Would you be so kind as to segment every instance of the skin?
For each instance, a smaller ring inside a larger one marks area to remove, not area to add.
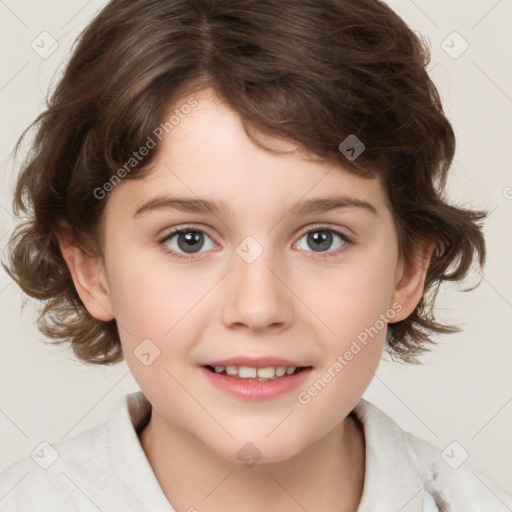
[[[351,345],[356,336],[395,306],[393,322],[407,318],[420,300],[432,247],[424,244],[414,264],[404,265],[398,257],[397,233],[379,180],[360,178],[339,165],[315,159],[290,142],[260,137],[288,154],[273,154],[255,145],[245,134],[238,115],[222,103],[209,89],[195,96],[199,103],[159,145],[157,162],[146,179],[124,180],[107,196],[104,259],[87,254],[75,241],[61,239],[61,248],[77,289],[88,311],[99,320],[116,319],[120,328],[121,343],[129,368],[153,407],[151,420],[139,438],[163,491],[176,510],[232,511],[356,510],[363,492],[365,447],[363,430],[351,412],[370,382],[381,358],[385,340],[385,327],[306,405],[298,403],[297,392],[308,389]],[[255,402],[233,397],[211,386],[198,367],[208,361],[240,355],[285,357],[314,367],[305,386],[279,397]],[[231,214],[193,213],[161,208],[133,218],[134,211],[146,200],[162,193],[222,201]],[[288,211],[295,202],[332,195],[357,198],[373,204],[377,214],[355,206],[319,213],[289,216]],[[203,244],[188,262],[176,259],[165,248],[180,252],[177,235],[163,244],[158,242],[172,229],[188,224],[207,231]],[[264,251],[254,262],[248,264],[235,250],[248,235],[254,238]],[[333,234],[331,246],[318,250],[306,234],[332,229],[352,238],[351,244]],[[146,367],[133,352],[145,338],[160,349],[160,356]],[[241,463],[236,453],[249,441],[261,451],[262,459],[250,468]]]

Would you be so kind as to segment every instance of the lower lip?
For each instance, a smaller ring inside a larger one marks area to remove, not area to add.
[[[309,376],[312,368],[308,368],[296,374],[284,376],[271,381],[260,381],[249,379],[245,379],[235,378],[211,372],[206,368],[201,365],[200,369],[206,376],[212,384],[222,391],[236,397],[251,400],[262,400],[274,398],[290,392],[300,386]]]

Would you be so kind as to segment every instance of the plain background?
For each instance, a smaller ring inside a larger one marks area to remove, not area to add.
[[[512,72],[510,68],[512,0],[451,0],[396,0],[389,3],[414,30],[427,36],[433,53],[429,70],[441,94],[447,115],[455,127],[458,144],[450,182],[450,201],[491,212],[485,228],[488,245],[488,260],[480,287],[470,293],[462,293],[459,286],[444,287],[438,295],[438,319],[456,323],[464,329],[461,333],[438,338],[439,344],[420,367],[383,361],[364,397],[388,413],[399,425],[440,447],[440,451],[456,440],[469,454],[468,463],[505,488],[512,489],[512,371],[512,267],[509,262],[512,249],[512,175],[509,154],[512,143]],[[51,442],[73,436],[106,420],[119,397],[139,389],[124,363],[111,368],[89,367],[74,360],[70,350],[45,344],[34,326],[36,306],[33,300],[20,312],[22,293],[1,268],[0,273],[0,471],[19,458],[27,456],[43,441]],[[19,135],[44,107],[44,97],[54,73],[63,66],[74,38],[105,2],[78,0],[6,0],[0,2],[0,156],[1,168],[0,207],[0,235],[3,247],[12,226],[11,197],[16,167],[9,155]],[[58,41],[59,48],[46,60],[30,47],[45,31]],[[473,285],[480,276],[474,272],[467,282]]]

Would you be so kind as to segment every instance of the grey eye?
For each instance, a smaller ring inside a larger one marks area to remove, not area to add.
[[[180,230],[173,233],[169,236],[165,242],[174,252],[182,252],[188,254],[194,254],[200,251],[205,245],[205,238],[211,241],[211,247],[206,249],[207,250],[212,249],[214,246],[213,242],[209,236],[203,231],[195,229],[187,229],[183,230]]]
[[[334,250],[339,248],[346,242],[343,236],[335,231],[330,229],[314,229],[303,235],[297,244],[301,250],[308,250],[309,247],[314,252],[324,252],[328,250]],[[308,247],[300,247],[300,241],[304,239]],[[340,242],[335,247],[331,247],[333,243],[337,238]]]

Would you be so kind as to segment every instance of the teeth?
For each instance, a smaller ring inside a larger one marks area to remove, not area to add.
[[[276,369],[273,367],[267,367],[265,368],[258,368],[257,373],[258,377],[267,379],[274,378],[276,375]]]
[[[258,368],[243,366],[240,367],[231,365],[226,366],[216,365],[214,368],[215,372],[219,374],[226,372],[227,375],[234,376],[244,379],[271,380],[284,376],[285,374],[290,375],[294,373],[297,367],[272,367]]]
[[[226,371],[228,375],[237,375],[238,373],[238,368],[235,366],[226,366]]]
[[[257,375],[257,370],[258,369],[249,367],[248,367],[243,366],[239,367],[238,372],[239,377],[244,378],[255,378]]]

